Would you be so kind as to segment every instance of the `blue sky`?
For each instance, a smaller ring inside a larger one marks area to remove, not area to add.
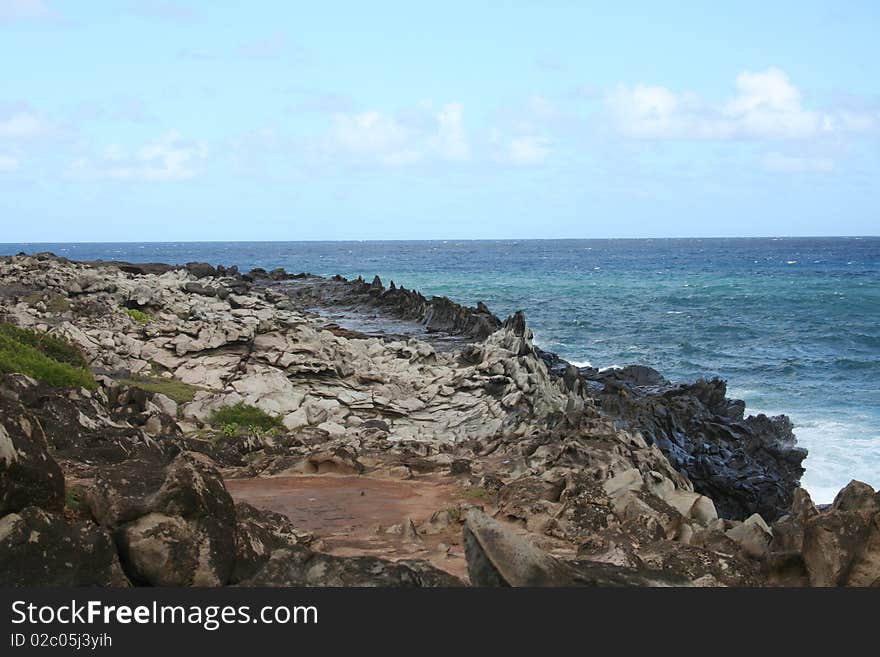
[[[0,0],[0,241],[101,241],[626,237],[778,235],[877,235],[880,224],[880,4],[873,2],[704,2],[320,2]]]

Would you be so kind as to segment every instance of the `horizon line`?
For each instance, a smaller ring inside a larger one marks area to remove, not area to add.
[[[217,244],[226,243],[249,244],[284,243],[364,243],[401,242],[508,242],[608,241],[685,240],[745,240],[768,239],[869,239],[880,238],[880,234],[874,235],[803,235],[703,236],[624,237],[611,237],[519,238],[457,238],[451,237],[439,238],[349,239],[303,239],[289,240],[285,239],[247,240],[236,239],[194,240],[182,239],[178,240],[142,241],[95,240],[75,241],[30,241],[0,242],[0,246],[15,245],[46,245],[69,244],[73,245],[112,244]]]

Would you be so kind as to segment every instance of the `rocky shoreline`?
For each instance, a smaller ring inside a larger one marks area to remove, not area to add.
[[[727,399],[722,380],[672,384],[651,368],[635,366],[609,371],[578,368],[536,348],[521,312],[501,322],[483,303],[471,308],[394,285],[264,270],[241,273],[234,267],[70,261],[47,254],[0,258],[0,324],[59,337],[80,351],[94,385],[58,387],[11,370],[0,377],[0,585],[321,586],[591,585],[628,586],[880,585],[880,496],[864,483],[852,482],[828,508],[817,509],[798,485],[806,452],[798,447],[787,417],[745,416],[742,402]],[[268,427],[219,421],[225,408],[262,414]]]

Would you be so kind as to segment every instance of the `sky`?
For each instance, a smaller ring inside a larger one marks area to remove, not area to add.
[[[880,3],[872,1],[557,2],[252,2],[160,0],[0,0],[0,242],[373,239],[674,237],[880,234]]]

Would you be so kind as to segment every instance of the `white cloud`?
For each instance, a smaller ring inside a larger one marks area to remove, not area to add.
[[[62,15],[57,11],[53,9],[41,0],[0,0],[0,22],[15,22],[22,21],[45,22],[59,22],[63,20]]]
[[[177,181],[191,179],[200,173],[202,165],[207,155],[207,147],[203,144],[185,140],[177,133],[172,131],[154,142],[149,143],[133,151],[116,144],[108,146],[97,162],[88,158],[79,158],[72,163],[71,172],[74,176],[89,179],[108,179],[128,181]]]
[[[38,136],[44,132],[46,128],[45,124],[36,116],[28,112],[20,111],[0,119],[0,137],[11,138],[25,138]]]
[[[340,150],[356,156],[373,158],[390,163],[411,160],[409,143],[411,139],[410,131],[391,118],[385,117],[375,110],[362,113],[349,115],[336,113],[332,118],[331,139],[333,150]]]
[[[844,126],[834,115],[809,110],[803,106],[802,95],[783,71],[773,67],[761,72],[744,71],[736,78],[734,95],[724,103],[711,103],[693,93],[676,93],[664,87],[640,84],[633,86],[621,85],[605,97],[605,105],[620,132],[627,136],[644,138],[709,139],[806,139],[833,132]],[[846,127],[855,126],[857,122],[850,117]]]
[[[471,149],[464,126],[463,104],[454,102],[443,105],[437,112],[431,111],[429,103],[423,104],[419,111],[402,116],[392,116],[373,111],[350,114],[337,113],[332,115],[330,131],[323,145],[324,152],[332,156],[347,156],[363,162],[372,162],[389,166],[409,165],[431,159],[452,160],[465,160],[469,158]]]
[[[443,107],[437,115],[438,131],[435,142],[438,152],[447,159],[460,160],[467,159],[470,154],[470,147],[464,131],[463,120],[463,105],[459,103],[449,103]]]
[[[551,152],[547,140],[540,137],[532,136],[523,136],[512,139],[509,144],[507,153],[509,161],[514,164],[520,166],[526,166],[538,164],[547,159]]]
[[[20,168],[20,164],[18,160],[11,156],[0,154],[0,172],[10,172],[18,170]]]

